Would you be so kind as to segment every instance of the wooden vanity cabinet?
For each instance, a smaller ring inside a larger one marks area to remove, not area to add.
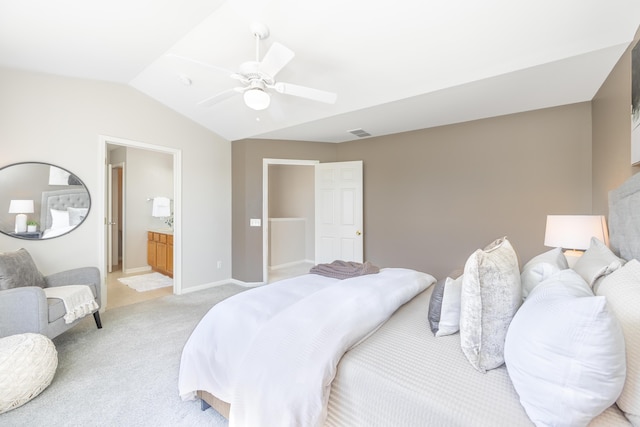
[[[173,277],[173,235],[162,233],[149,231],[148,233],[147,262],[153,269],[168,276]]]

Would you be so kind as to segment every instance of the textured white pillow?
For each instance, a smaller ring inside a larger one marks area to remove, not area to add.
[[[606,245],[593,236],[590,243],[590,246],[580,258],[574,263],[573,269],[593,288],[598,279],[611,273],[619,268],[624,264],[624,260],[616,256]]]
[[[67,210],[69,214],[69,225],[72,226],[80,224],[85,218],[88,212],[88,208],[77,208],[69,207]]]
[[[51,229],[67,227],[69,226],[69,214],[67,210],[62,210],[50,209],[51,213],[52,219]]]
[[[634,426],[640,426],[640,262],[634,259],[629,261],[621,268],[604,278],[598,289],[597,294],[606,297],[608,303],[611,310],[616,316],[621,325],[625,340],[626,352],[627,373],[623,391],[617,401],[619,407]]]
[[[523,298],[526,298],[533,289],[541,282],[545,280],[553,274],[560,270],[569,268],[566,258],[560,248],[556,248],[538,255],[530,260],[523,266],[521,275],[522,291]]]
[[[517,255],[506,237],[495,241],[483,250],[478,249],[470,256],[465,265],[461,294],[460,333],[462,351],[474,368],[483,373],[504,364],[504,341],[510,321],[522,302],[522,293]]]
[[[506,338],[505,349],[505,361],[509,375],[529,418],[538,426],[585,426],[594,418],[615,402],[622,390],[625,378],[625,344],[621,328],[615,316],[608,308],[606,298],[594,295],[586,282],[570,268],[560,271],[536,287],[513,318]]]
[[[449,277],[446,278],[442,301],[439,328],[435,335],[439,337],[453,334],[459,331],[461,295],[461,290],[463,275],[454,280]]]

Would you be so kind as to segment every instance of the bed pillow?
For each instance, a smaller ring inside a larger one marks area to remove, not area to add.
[[[430,297],[430,300],[428,314],[428,320],[431,331],[435,335],[439,328],[439,324],[441,313],[441,309],[443,296],[444,292],[444,288],[446,280],[439,280],[435,285]]]
[[[483,250],[478,249],[470,256],[465,265],[461,291],[460,333],[462,351],[474,368],[483,373],[500,366],[504,363],[504,342],[509,324],[522,301],[522,293],[517,254],[506,237],[495,241]]]
[[[77,208],[69,207],[67,209],[69,217],[69,224],[70,226],[74,226],[80,224],[85,218],[87,214],[88,210],[88,208]]]
[[[438,282],[431,296],[429,311],[429,321],[431,329],[435,336],[439,337],[453,334],[459,331],[460,307],[460,296],[461,292],[462,276],[455,279],[448,277],[443,281]]]
[[[625,378],[625,343],[621,328],[614,314],[610,311],[605,297],[594,296],[588,284],[572,269],[560,271],[536,287],[514,317],[507,334],[505,346],[505,361],[508,372],[521,403],[530,419],[538,426],[586,426],[594,418],[615,402],[622,390]]]
[[[611,273],[619,268],[624,264],[624,260],[618,257],[605,245],[599,239],[592,237],[589,248],[585,252],[575,263],[573,268],[591,287],[595,292],[597,289],[596,282],[601,278]]]
[[[23,248],[16,251],[0,253],[0,290],[4,290],[26,286],[32,286],[45,287],[45,283],[44,279],[27,250]]]
[[[50,209],[52,220],[51,229],[62,228],[70,226],[69,217],[69,212],[66,210],[62,210]]]
[[[622,393],[616,402],[619,407],[634,426],[640,426],[640,295],[640,262],[634,259],[629,261],[622,267],[604,278],[597,291],[597,295],[606,297],[608,305],[620,323],[624,337],[626,349],[627,374]]]
[[[525,299],[534,288],[541,282],[545,280],[553,274],[560,270],[569,268],[566,258],[560,248],[556,248],[536,256],[530,260],[523,266],[521,275],[522,291],[523,300]]]

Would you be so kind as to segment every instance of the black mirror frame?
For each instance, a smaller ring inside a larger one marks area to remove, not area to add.
[[[85,189],[88,201],[88,209],[84,219],[74,227],[61,234],[50,237],[40,237],[40,235],[31,237],[26,234],[22,236],[14,234],[16,232],[10,232],[0,229],[0,233],[10,237],[25,240],[35,241],[42,240],[49,240],[64,236],[72,232],[82,225],[91,211],[92,202],[90,193],[87,186],[85,184],[78,176],[67,169],[54,164],[36,161],[27,161],[23,162],[19,162],[0,167],[0,176],[4,170],[13,167],[23,165],[42,165],[48,167],[54,167],[66,172],[75,179],[75,183],[70,185],[79,186]],[[0,189],[3,183],[0,180]],[[42,229],[39,233],[42,233]],[[42,209],[41,205],[40,209]]]

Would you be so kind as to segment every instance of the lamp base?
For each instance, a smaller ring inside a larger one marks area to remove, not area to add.
[[[584,253],[584,251],[576,250],[567,250],[563,252],[567,260],[569,268],[573,268],[573,267],[577,261]]]
[[[27,215],[25,214],[18,214],[16,215],[15,226],[15,232],[18,233],[23,233],[27,231]]]

